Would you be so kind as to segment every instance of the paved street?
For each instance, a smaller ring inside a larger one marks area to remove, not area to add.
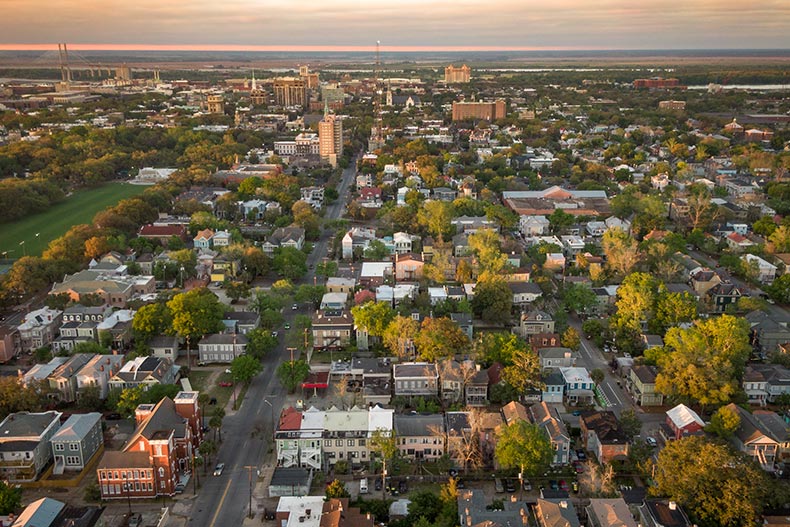
[[[290,358],[284,344],[285,338],[284,332],[280,332],[280,344],[276,350],[265,358],[263,372],[254,379],[247,392],[246,400],[239,411],[225,418],[222,434],[223,440],[216,462],[225,463],[225,470],[220,477],[209,476],[202,481],[203,485],[194,504],[188,525],[195,527],[220,527],[241,525],[244,517],[248,513],[250,489],[249,476],[251,470],[254,484],[257,469],[261,466],[263,458],[271,445],[273,421],[282,409],[286,393],[274,374],[279,363]],[[325,219],[330,220],[339,218],[343,211],[354,179],[356,163],[353,159],[350,168],[344,170],[338,189],[339,197],[337,201],[326,208]],[[315,276],[315,267],[327,254],[327,248],[334,233],[328,231],[322,233],[308,259],[309,270],[304,282],[313,283]],[[286,322],[292,322],[296,312],[286,308],[284,315]]]

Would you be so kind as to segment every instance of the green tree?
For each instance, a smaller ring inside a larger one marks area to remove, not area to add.
[[[141,306],[135,313],[132,323],[132,327],[137,338],[147,341],[152,337],[166,334],[170,331],[172,323],[172,314],[166,304],[158,302]]]
[[[325,495],[327,500],[332,499],[336,499],[349,498],[350,496],[349,492],[346,489],[345,484],[341,481],[337,479],[333,479],[326,487]]]
[[[317,264],[315,269],[316,271],[316,275],[327,279],[330,277],[336,276],[338,271],[338,265],[336,261],[327,260]]]
[[[272,336],[269,330],[257,328],[248,332],[247,335],[248,342],[246,350],[247,354],[259,360],[275,349],[278,343],[277,338]]]
[[[665,336],[665,347],[671,351],[661,356],[659,360],[660,371],[656,379],[656,389],[669,397],[677,397],[688,402],[697,402],[703,405],[712,405],[728,403],[739,391],[741,377],[751,350],[748,321],[727,315],[719,317],[696,322],[689,329],[671,328]]]
[[[79,390],[77,400],[77,405],[80,409],[88,411],[102,411],[104,404],[100,396],[101,394],[99,386],[87,385]]]
[[[488,367],[495,363],[499,363],[505,366],[512,365],[514,356],[518,352],[525,352],[529,349],[527,343],[514,334],[507,332],[484,332],[477,340],[474,346],[474,350],[479,362],[486,367]]]
[[[627,276],[617,291],[617,313],[613,322],[615,326],[641,332],[641,325],[643,321],[647,321],[655,306],[658,294],[659,282],[652,276],[646,273],[634,273]]]
[[[265,275],[268,271],[271,265],[269,257],[259,248],[251,247],[246,248],[242,257],[242,265],[251,278]]]
[[[495,450],[495,457],[500,466],[507,468],[518,468],[523,476],[533,477],[545,472],[554,458],[554,450],[548,438],[538,426],[525,421],[517,421],[509,426],[503,427],[499,434]]]
[[[542,387],[540,361],[537,353],[531,349],[520,348],[515,351],[511,359],[512,363],[506,366],[502,371],[502,379],[516,390],[519,394],[523,394],[532,389],[539,389]]]
[[[11,486],[4,481],[0,481],[0,514],[7,515],[12,513],[18,510],[21,504],[22,494],[22,490],[16,486]]]
[[[389,250],[383,242],[379,240],[372,240],[364,250],[364,256],[366,259],[378,261],[388,259],[390,252]]]
[[[218,406],[219,407],[215,407],[209,420],[209,425],[214,431],[214,440],[217,441],[217,436],[219,433],[219,441],[221,444],[222,440],[221,432],[223,420],[225,416],[225,412],[224,409]]]
[[[320,304],[324,294],[326,293],[326,288],[321,285],[316,285],[302,284],[297,289],[294,296],[294,301],[301,303],[309,303],[312,309],[316,309]]]
[[[510,315],[512,308],[513,294],[504,278],[497,276],[483,275],[478,281],[475,287],[475,293],[472,299],[472,308],[474,315],[488,322],[496,322],[506,324],[510,319]]]
[[[551,232],[556,234],[561,233],[576,223],[576,217],[568,213],[561,209],[557,209],[547,217],[550,223]]]
[[[236,302],[240,299],[249,297],[251,290],[250,285],[244,282],[226,279],[223,285],[224,285],[225,293],[232,302]]]
[[[293,247],[284,247],[278,249],[273,259],[273,267],[280,276],[290,280],[295,280],[304,276],[307,271],[307,257],[305,253]]]
[[[458,325],[448,318],[434,318],[428,317],[423,320],[420,330],[415,341],[421,360],[432,362],[445,358],[451,358],[465,351],[469,345],[468,337]]]
[[[593,381],[596,385],[600,385],[605,378],[605,374],[603,370],[599,368],[595,368],[590,372],[590,376]]]
[[[139,404],[142,404],[145,391],[143,386],[142,385],[134,387],[123,389],[120,393],[115,410],[122,415],[127,417],[133,415],[135,410]]]
[[[650,320],[649,325],[652,331],[659,333],[663,333],[667,328],[674,327],[695,320],[698,316],[698,311],[697,302],[693,296],[687,292],[677,293],[662,290],[659,294],[656,302],[655,311],[655,316]]]
[[[775,279],[773,283],[765,288],[766,291],[773,300],[782,304],[790,304],[790,274],[784,274]]]
[[[172,329],[187,342],[187,353],[189,362],[190,343],[205,335],[220,331],[224,327],[222,321],[224,316],[225,308],[214,293],[205,288],[200,288],[176,295],[166,304],[172,314]]]
[[[725,440],[730,439],[740,426],[741,422],[740,415],[734,404],[731,404],[721,407],[715,412],[711,418],[710,424],[706,427],[706,431],[712,433]]]
[[[598,299],[592,288],[585,284],[581,284],[573,283],[565,288],[563,292],[563,303],[568,310],[578,313],[584,313],[598,305]]]
[[[198,451],[204,460],[203,464],[204,468],[204,476],[207,472],[207,468],[210,463],[213,456],[218,450],[218,446],[214,441],[210,440],[204,440],[198,448]]]
[[[249,355],[242,355],[233,359],[230,367],[231,371],[231,375],[234,381],[249,385],[253,378],[262,371],[262,366],[259,360]]]
[[[297,360],[293,361],[283,361],[278,367],[276,373],[283,386],[292,394],[300,384],[309,377],[310,369],[310,365],[303,360]]]
[[[629,441],[639,434],[641,430],[642,424],[633,408],[626,408],[621,413],[620,418],[619,416],[620,425],[626,436],[628,437]]]
[[[655,472],[655,486],[650,488],[651,495],[666,497],[681,504],[697,524],[703,527],[731,526],[736,527],[757,525],[769,484],[763,471],[751,460],[739,453],[734,453],[727,445],[710,442],[703,437],[692,436],[669,442],[658,455]]]
[[[351,310],[355,325],[367,331],[370,336],[379,337],[383,337],[386,330],[390,323],[395,319],[396,313],[387,302],[377,302],[371,301],[358,306],[354,306]]]

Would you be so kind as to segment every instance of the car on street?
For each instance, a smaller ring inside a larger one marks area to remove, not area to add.
[[[408,485],[406,481],[407,480],[402,480],[399,482],[398,489],[400,493],[400,494],[404,494],[408,492]]]
[[[558,480],[550,480],[549,482],[549,486],[551,490],[555,490],[553,491],[559,490],[559,485],[557,481]]]
[[[289,325],[291,324],[287,323],[283,325],[285,330],[289,330],[291,326]]]
[[[233,385],[234,384],[230,381],[223,381],[219,382],[219,384],[220,387],[232,387]]]
[[[504,490],[504,486],[501,479],[499,478],[495,478],[494,485],[495,483],[495,491],[498,493],[502,493],[506,490]]]
[[[456,488],[462,490],[466,488],[465,485],[465,483],[463,479],[458,478],[457,480],[456,478]]]
[[[652,447],[654,447],[654,448],[658,446],[657,440],[653,437],[652,437],[649,436],[645,438],[646,443]]]
[[[278,332],[276,331],[272,331],[271,334],[272,337],[276,338],[278,336]]]
[[[225,465],[224,463],[218,463],[215,467],[214,471],[213,472],[213,476],[221,476],[222,473],[224,469]]]
[[[558,484],[560,490],[567,491],[565,492],[569,491],[569,486],[565,480],[560,480]]]
[[[217,403],[217,398],[215,397],[211,397],[209,401],[209,405],[216,405]]]
[[[292,306],[292,310],[296,311],[297,309],[298,311],[298,304],[294,303]]]
[[[584,472],[584,466],[582,462],[580,462],[578,461],[574,463],[574,468],[577,474],[580,474]]]
[[[376,477],[374,483],[374,489],[377,491],[381,491],[382,489],[382,480],[380,477]]]
[[[530,481],[528,479],[524,479],[522,483],[522,487],[524,491],[530,491],[532,490],[532,486]]]
[[[504,485],[505,483],[505,489],[508,493],[512,493],[516,491],[516,486],[513,480],[509,479],[506,479]]]

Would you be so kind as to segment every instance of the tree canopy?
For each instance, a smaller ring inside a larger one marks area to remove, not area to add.
[[[502,467],[509,468],[518,468],[524,476],[536,476],[545,472],[554,458],[554,450],[545,434],[537,425],[524,421],[517,421],[509,426],[503,427],[499,434],[495,450],[495,458]]]

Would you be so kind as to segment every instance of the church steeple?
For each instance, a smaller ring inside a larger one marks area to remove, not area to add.
[[[252,71],[251,90],[251,91],[255,91],[257,90],[257,86],[255,77],[254,72],[254,68]]]

